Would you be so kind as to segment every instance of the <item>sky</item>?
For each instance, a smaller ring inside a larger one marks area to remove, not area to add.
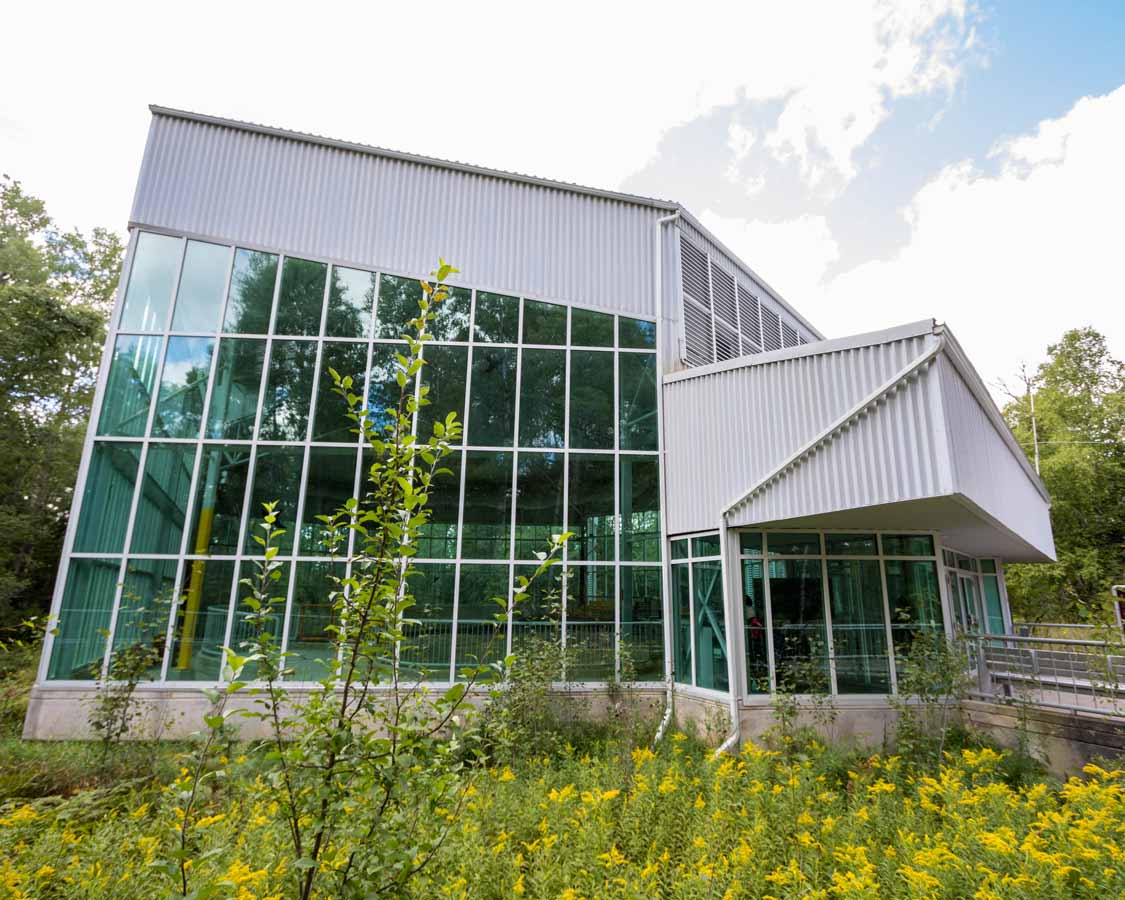
[[[1125,3],[957,0],[737,3],[379,3],[50,3],[15,0],[5,13],[5,90],[0,93],[0,171],[23,182],[63,227],[125,229],[153,103],[682,202],[829,338],[933,317],[949,325],[999,400],[1067,329],[1090,324],[1104,333],[1117,357],[1125,357],[1125,281],[1117,271],[1125,247],[1125,51]]]

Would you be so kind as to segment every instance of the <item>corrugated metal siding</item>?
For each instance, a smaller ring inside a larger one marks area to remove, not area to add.
[[[950,437],[953,475],[956,489],[1043,553],[1053,557],[1054,547],[1047,504],[995,426],[950,360],[942,356],[939,366],[947,430]]]
[[[469,173],[156,114],[151,126],[131,216],[133,223],[407,274],[426,274],[441,254],[466,273],[465,283],[628,314],[653,316],[653,222],[667,211],[636,204]]]

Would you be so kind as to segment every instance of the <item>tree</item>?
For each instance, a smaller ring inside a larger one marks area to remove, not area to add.
[[[1005,570],[1014,616],[1041,621],[1087,621],[1101,617],[1112,584],[1125,581],[1125,364],[1110,355],[1104,337],[1091,327],[1068,330],[1059,342],[1048,347],[1049,360],[1041,365],[1033,380],[1042,478],[1052,497],[1051,512],[1058,562],[1050,565],[1012,565]],[[1015,395],[1003,413],[1029,457],[1035,456],[1029,397]]]
[[[54,226],[41,201],[25,193],[19,182],[0,176],[0,470],[5,474],[0,489],[0,624],[24,614],[47,610],[66,524],[108,318],[122,258],[122,245],[116,234],[97,228],[89,239],[77,232],[62,233]]]

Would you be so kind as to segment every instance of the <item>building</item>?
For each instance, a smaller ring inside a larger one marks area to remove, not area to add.
[[[417,308],[418,284],[441,255],[461,268],[422,372],[434,402],[418,418],[425,434],[434,411],[456,410],[466,426],[446,490],[434,500],[414,588],[426,621],[415,652],[417,670],[434,682],[448,681],[480,648],[481,622],[552,532],[574,531],[557,606],[545,585],[506,638],[558,629],[575,656],[569,679],[597,684],[624,674],[658,692],[671,683],[684,709],[728,704],[752,714],[776,687],[831,691],[874,709],[896,688],[896,665],[916,633],[964,628],[1003,632],[1009,624],[1002,563],[1052,559],[1048,497],[951,332],[932,319],[852,337],[827,339],[678,204],[571,185],[155,107],[132,211],[127,258],[107,341],[53,607],[59,627],[46,643],[26,727],[28,736],[63,736],[83,728],[78,708],[114,652],[144,639],[164,649],[141,694],[170,708],[201,709],[201,686],[220,677],[220,646],[240,640],[234,599],[258,548],[247,535],[263,501],[281,500],[288,604],[280,638],[297,656],[297,680],[315,678],[325,646],[324,578],[336,564],[324,557],[315,518],[359,490],[362,453],[324,374],[328,366],[357,376],[377,409],[404,320]]]

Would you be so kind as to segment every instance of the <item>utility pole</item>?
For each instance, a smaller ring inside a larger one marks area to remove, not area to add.
[[[1034,460],[1035,468],[1037,475],[1040,474],[1040,460],[1039,445],[1037,433],[1037,424],[1035,414],[1035,402],[1031,379],[1027,375],[1026,365],[1022,365],[1021,368],[1023,378],[1029,400],[1032,430],[1033,434]]]

